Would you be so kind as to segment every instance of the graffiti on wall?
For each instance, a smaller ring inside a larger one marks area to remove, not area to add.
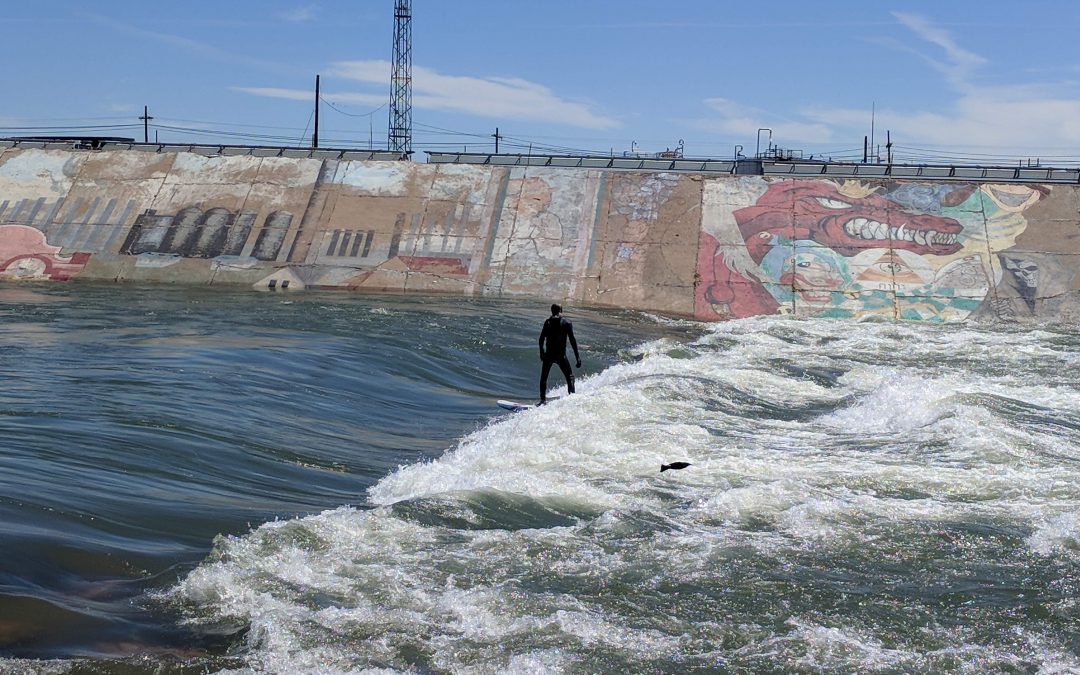
[[[189,258],[246,257],[266,261],[276,260],[293,217],[288,211],[276,211],[267,215],[258,229],[255,239],[249,242],[257,217],[256,212],[244,211],[236,213],[223,208],[212,208],[204,211],[196,207],[187,207],[174,214],[159,214],[149,209],[136,219],[120,248],[120,253],[129,255],[152,254],[168,254]]]
[[[950,321],[969,317],[1019,320],[1035,316],[1080,316],[1076,255],[1080,254],[1080,190],[1076,186],[733,176],[543,167],[504,167],[252,158],[145,157],[139,154],[88,155],[22,150],[0,154],[0,278],[66,279],[77,273],[105,278],[247,284],[267,288],[349,288],[537,297],[669,312],[708,321],[771,314],[832,317],[879,316],[919,321]]]
[[[398,268],[403,272],[416,272],[441,276],[467,277],[478,238],[473,234],[479,225],[477,210],[468,204],[455,204],[443,214],[435,214],[398,212],[389,231],[383,226],[362,225],[357,230],[335,229],[324,232],[319,261],[324,264],[332,262],[359,268],[360,272],[346,281],[345,286],[359,289],[379,268]]]
[[[997,255],[1011,247],[1027,225],[1023,212],[1043,196],[1040,188],[1021,185],[868,184],[859,181],[801,180],[766,181],[756,178],[756,184],[742,183],[746,206],[732,205],[732,194],[723,195],[730,218],[703,222],[698,263],[699,282],[695,300],[695,316],[705,320],[736,318],[763,314],[792,313],[803,316],[853,317],[874,314],[921,321],[957,320],[976,310],[1006,273],[1015,278],[1030,270],[1011,271],[1009,258]]]
[[[64,281],[81,271],[91,256],[86,253],[75,253],[69,256],[59,255],[60,247],[49,244],[44,233],[37,229],[29,226],[8,224],[0,226],[0,279],[29,280],[53,280]]]
[[[545,171],[514,168],[510,173],[504,192],[500,218],[490,246],[489,263],[496,281],[493,285],[499,293],[535,295],[545,297],[572,297],[577,279],[585,273],[595,227],[597,204],[602,178],[597,172],[572,169]]]
[[[136,208],[134,200],[113,198],[61,197],[54,199],[42,197],[36,199],[0,200],[0,222],[31,226],[43,232],[51,243],[71,251],[90,251],[109,250],[123,231],[123,225]]]

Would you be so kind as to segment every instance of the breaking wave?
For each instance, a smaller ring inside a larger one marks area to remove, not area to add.
[[[199,631],[235,631],[243,643],[241,672],[685,672],[692,669],[969,671],[1080,669],[1075,643],[1080,562],[1080,344],[1075,331],[1050,326],[1034,331],[761,318],[702,327],[695,340],[660,339],[623,352],[620,363],[580,381],[577,394],[526,412],[499,415],[436,458],[400,467],[373,486],[362,500],[311,516],[267,523],[242,536],[218,538],[212,555],[165,595]],[[685,470],[659,473],[660,463],[689,461]]]

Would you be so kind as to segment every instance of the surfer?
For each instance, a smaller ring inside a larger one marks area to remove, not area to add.
[[[568,339],[575,355],[577,369],[581,367],[581,362],[571,322],[561,315],[562,309],[559,304],[551,304],[551,316],[545,322],[539,338],[539,347],[542,364],[540,383],[540,398],[539,405],[546,404],[547,380],[552,364],[557,364],[564,375],[570,395],[575,393],[574,379],[569,362],[566,355],[566,344]]]

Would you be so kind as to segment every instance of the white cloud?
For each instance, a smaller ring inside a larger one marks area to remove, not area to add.
[[[789,119],[760,109],[742,105],[724,98],[711,98],[705,100],[705,105],[719,113],[719,117],[698,121],[695,126],[704,131],[727,134],[742,138],[756,138],[759,129],[768,128],[778,142],[783,139],[786,146],[789,141],[807,143],[825,143],[834,141],[834,133],[830,124],[823,121]]]
[[[1080,94],[1074,82],[1031,81],[1020,84],[980,85],[972,80],[976,71],[993,65],[977,53],[961,47],[949,32],[922,17],[895,12],[896,20],[923,42],[914,44],[894,36],[877,42],[917,57],[937,71],[954,95],[937,109],[905,110],[880,103],[873,113],[878,142],[882,145],[888,130],[894,143],[910,148],[965,149],[972,154],[1004,156],[1074,156],[1080,152]],[[862,138],[870,132],[872,109],[806,106],[782,116],[725,99],[711,98],[703,102],[715,114],[694,123],[698,128],[752,139],[758,128],[772,127],[775,139],[786,147],[845,141],[849,146],[861,145]],[[938,53],[925,53],[926,46],[937,48]]]
[[[1080,147],[1080,99],[1047,97],[1033,98],[1022,96],[1018,90],[995,88],[974,90],[957,98],[947,110],[906,112],[880,108],[876,112],[876,126],[879,131],[890,130],[893,141],[904,146],[937,146],[957,148],[983,148],[983,152],[1002,155],[1026,155],[1036,151],[1045,154],[1075,154]],[[836,125],[866,126],[869,111],[856,109],[820,109],[807,112],[807,117]]]
[[[1031,82],[1011,85],[977,85],[970,80],[976,69],[990,63],[983,57],[959,46],[948,32],[921,17],[894,12],[894,16],[921,39],[940,48],[944,54],[944,61],[937,61],[912,49],[939,71],[955,93],[955,98],[945,108],[935,111],[899,111],[886,108],[876,110],[877,128],[890,130],[894,139],[907,146],[929,145],[952,147],[977,147],[996,154],[1024,154],[1046,150],[1061,154],[1080,147],[1080,99],[1072,82]],[[860,117],[865,125],[867,110],[834,109],[806,111],[807,117],[826,123],[845,123],[857,128]]]
[[[413,108],[463,113],[497,120],[516,121],[536,121],[592,129],[609,129],[620,126],[619,120],[594,112],[588,104],[560,97],[545,86],[519,78],[454,76],[441,74],[431,69],[414,66],[412,72]],[[364,105],[377,105],[388,101],[391,64],[384,60],[367,60],[335,63],[328,75],[357,82],[387,87],[385,92],[376,94],[359,92],[324,94],[326,100]],[[260,96],[304,100],[312,98],[312,92],[276,88],[236,87],[238,91]]]
[[[314,101],[314,90],[305,90],[269,87],[238,87],[231,87],[232,90],[261,97],[303,101]],[[342,103],[369,106],[378,106],[388,102],[389,94],[343,93],[332,93],[321,92],[321,98],[333,104]]]
[[[972,70],[986,63],[986,59],[957,45],[949,33],[926,19],[917,15],[898,12],[892,12],[894,17],[923,40],[939,47],[944,51],[946,59],[944,62],[930,57],[922,57],[943,75],[953,85],[967,87],[967,78]]]
[[[363,82],[376,83],[389,83],[391,72],[391,62],[383,60],[368,60],[366,61],[350,61],[333,64],[330,74],[345,78]],[[414,87],[416,86],[414,77]]]
[[[275,62],[249,57],[243,54],[230,52],[217,46],[181,36],[147,29],[125,23],[105,16],[83,12],[81,15],[95,22],[110,28],[114,31],[159,45],[179,50],[210,60],[226,63],[232,66],[239,64],[280,72],[294,70],[295,68]]]
[[[308,5],[278,12],[277,11],[276,16],[281,19],[289,22],[298,23],[310,21],[314,19],[318,11],[318,5]]]
[[[274,98],[293,100],[313,100],[314,96],[313,92],[303,90],[269,87],[231,87],[233,90],[261,97]]]

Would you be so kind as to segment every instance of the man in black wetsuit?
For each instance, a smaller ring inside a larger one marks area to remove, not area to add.
[[[552,364],[558,364],[566,380],[569,394],[575,393],[574,379],[569,362],[566,356],[566,344],[568,339],[574,351],[577,368],[581,369],[581,362],[575,337],[573,331],[572,323],[561,315],[562,309],[560,305],[554,303],[551,307],[552,315],[545,322],[539,338],[540,357],[543,363],[540,381],[540,405],[546,404],[547,380]]]

